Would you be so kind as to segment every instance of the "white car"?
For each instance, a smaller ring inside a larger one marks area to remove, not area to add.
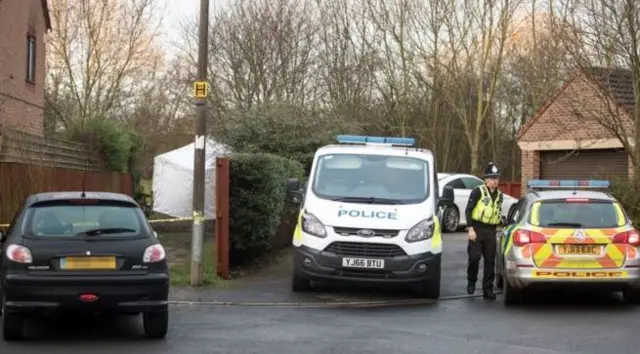
[[[445,205],[441,215],[442,228],[444,232],[454,232],[460,228],[467,225],[467,221],[464,212],[466,208],[471,191],[477,186],[482,185],[485,181],[473,175],[465,174],[437,173],[440,196],[443,195],[444,186],[452,186],[454,193],[454,204]],[[517,199],[509,195],[504,194],[502,211],[502,215],[506,217],[511,207],[517,203]]]

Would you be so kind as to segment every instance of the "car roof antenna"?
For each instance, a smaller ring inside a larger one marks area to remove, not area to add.
[[[87,157],[83,171],[82,189],[81,198],[85,198],[86,196],[86,192],[85,194],[86,188],[86,176],[88,165],[90,162],[90,161]]]

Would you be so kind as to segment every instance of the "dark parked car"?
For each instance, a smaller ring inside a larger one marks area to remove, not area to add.
[[[2,233],[0,244],[0,288],[2,331],[5,340],[18,340],[24,337],[24,321],[26,316],[46,315],[60,311],[143,314],[144,330],[149,338],[162,338],[166,336],[168,325],[168,306],[169,274],[165,251],[138,204],[129,196],[115,193],[85,192],[78,191],[34,194],[28,197],[16,214],[6,233]]]

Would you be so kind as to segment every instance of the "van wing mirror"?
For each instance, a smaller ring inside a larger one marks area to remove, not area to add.
[[[443,189],[443,194],[441,199],[446,202],[453,202],[454,198],[454,191],[452,186],[445,186]]]
[[[287,190],[289,193],[298,191],[301,189],[301,185],[299,180],[297,179],[299,178],[289,178],[287,182]]]

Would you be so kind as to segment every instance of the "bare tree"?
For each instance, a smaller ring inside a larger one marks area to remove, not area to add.
[[[371,126],[376,123],[371,122],[374,89],[373,85],[375,78],[376,68],[376,50],[370,45],[371,30],[366,15],[362,9],[366,0],[331,0],[329,1],[317,1],[320,16],[319,45],[318,61],[322,75],[322,80],[324,103],[326,110],[346,120],[352,120],[367,126]]]
[[[85,118],[106,117],[113,114],[114,110],[126,108],[134,102],[136,92],[154,84],[150,79],[160,68],[163,56],[157,37],[161,22],[156,18],[158,9],[155,0],[94,1],[89,0],[55,0],[50,3],[52,24],[55,29],[47,38],[47,63],[48,69],[47,100],[58,121],[66,128],[75,123],[81,123]]]
[[[492,112],[498,82],[503,70],[503,62],[506,42],[513,25],[514,14],[521,4],[521,0],[509,0],[491,1],[478,0],[474,1],[454,1],[455,14],[447,19],[447,55],[438,59],[439,66],[451,79],[447,88],[442,91],[454,107],[456,115],[461,121],[466,139],[470,148],[470,156],[471,172],[479,173],[480,151],[483,146],[481,139],[483,126]],[[466,105],[459,104],[467,101]]]
[[[560,4],[566,21],[575,28],[574,36],[567,39],[565,45],[571,52],[576,66],[583,76],[593,84],[594,91],[599,94],[599,99],[595,104],[592,99],[576,97],[574,113],[583,119],[598,123],[620,141],[632,160],[636,168],[640,167],[640,144],[635,143],[640,141],[640,3],[633,0],[610,1],[602,0],[562,0]],[[621,83],[633,86],[632,98],[621,97],[616,86]]]

